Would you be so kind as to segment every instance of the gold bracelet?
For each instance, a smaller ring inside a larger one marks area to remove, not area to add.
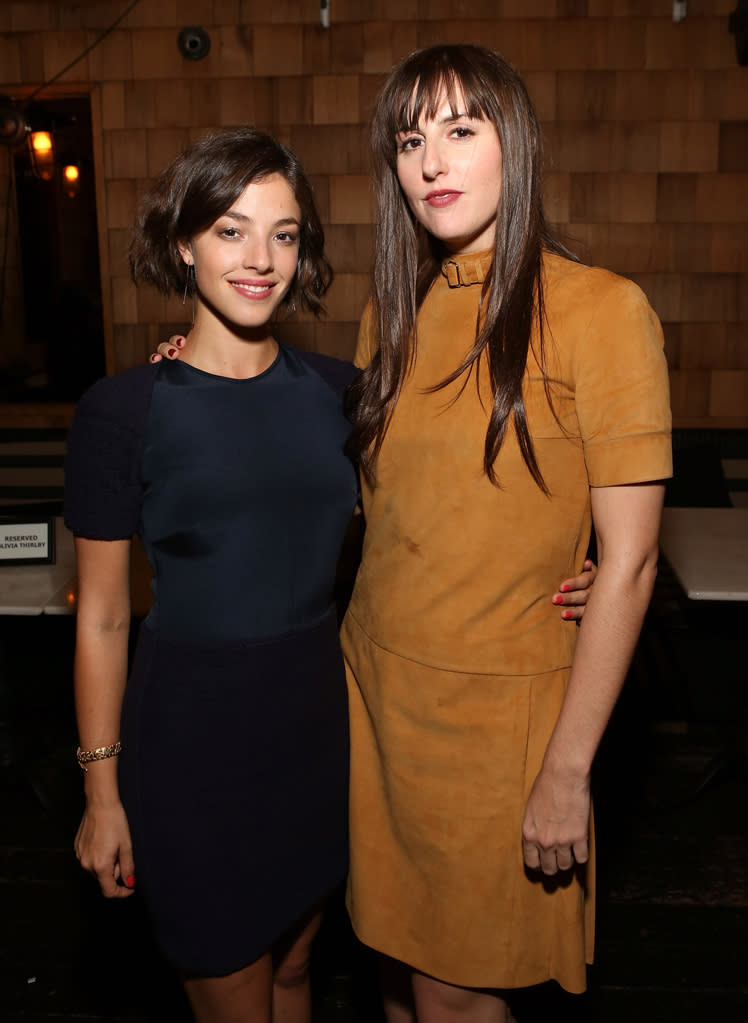
[[[116,756],[121,752],[122,746],[121,742],[118,741],[110,745],[102,746],[89,750],[82,750],[79,745],[76,751],[76,758],[79,765],[84,772],[87,773],[87,769],[84,765],[91,762],[110,758]]]

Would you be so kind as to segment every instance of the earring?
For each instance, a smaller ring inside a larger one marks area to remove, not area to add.
[[[184,293],[183,294],[182,305],[185,305],[187,296],[189,290],[194,290],[195,280],[195,269],[194,264],[188,264],[187,267],[185,279]]]

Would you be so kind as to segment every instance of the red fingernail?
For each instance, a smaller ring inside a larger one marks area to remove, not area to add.
[[[563,603],[563,597],[559,595],[556,595],[552,598],[552,602],[557,605]]]
[[[569,610],[565,610],[562,614],[563,619],[569,619],[573,617],[573,612]]]
[[[564,584],[560,586],[560,589],[562,593],[569,592],[571,588],[568,584]]]
[[[177,347],[181,348],[184,344],[185,343],[184,338],[181,337],[177,339],[175,343],[176,343]]]
[[[175,348],[169,348],[167,352],[170,358],[177,354],[177,349]]]
[[[135,883],[135,877],[133,873],[125,879],[125,883],[128,888],[133,888]]]

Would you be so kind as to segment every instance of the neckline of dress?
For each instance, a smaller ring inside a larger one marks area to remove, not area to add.
[[[248,386],[260,381],[276,369],[283,355],[283,346],[278,342],[278,349],[272,362],[261,373],[248,377],[228,377],[205,370],[183,360],[163,360],[165,365],[181,366],[185,370],[207,379],[234,385],[243,385]]]
[[[449,287],[469,286],[475,284],[482,284],[485,280],[493,260],[494,250],[488,249],[470,253],[453,255],[443,260],[441,266],[441,271],[448,283]]]

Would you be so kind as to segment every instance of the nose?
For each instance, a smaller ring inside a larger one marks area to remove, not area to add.
[[[430,141],[426,139],[423,146],[422,153],[422,172],[424,177],[430,180],[434,179],[446,170],[445,154],[438,142],[434,140]]]
[[[242,264],[245,269],[252,269],[263,274],[268,272],[273,269],[272,251],[267,241],[257,237],[248,239],[243,249],[242,256]]]

